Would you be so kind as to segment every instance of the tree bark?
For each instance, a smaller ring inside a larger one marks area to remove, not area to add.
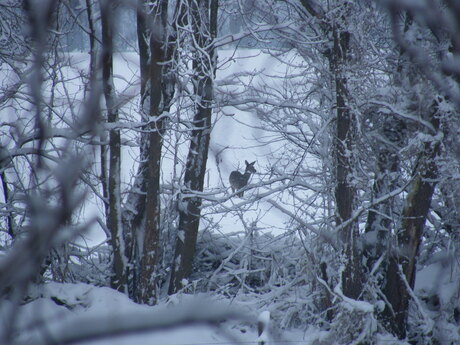
[[[399,168],[400,162],[398,150],[405,136],[406,126],[403,121],[394,117],[389,117],[384,121],[380,135],[386,139],[378,143],[379,147],[377,151],[377,171],[372,190],[372,197],[377,199],[384,196],[394,190],[398,185],[398,178],[400,174]],[[365,228],[366,233],[375,233],[376,239],[376,243],[372,243],[366,244],[364,254],[367,260],[366,264],[368,269],[371,270],[375,262],[384,254],[388,247],[388,242],[393,232],[394,225],[392,219],[395,213],[394,207],[394,199],[389,199],[384,202],[376,206],[369,210]]]
[[[127,254],[130,264],[129,283],[129,294],[135,300],[143,303],[152,304],[156,303],[158,278],[157,271],[160,255],[160,183],[162,139],[164,132],[164,122],[161,116],[164,111],[169,111],[169,104],[164,101],[173,86],[166,90],[165,73],[169,71],[165,64],[167,56],[167,30],[168,0],[159,0],[154,2],[139,0],[138,5],[137,25],[140,62],[141,84],[141,113],[143,120],[147,122],[141,135],[140,156],[139,166],[133,189],[130,193],[124,213],[125,234],[128,241]]]
[[[85,0],[86,4],[86,10],[89,32],[88,34],[90,51],[90,58],[89,81],[86,90],[88,96],[93,91],[93,87],[97,82],[99,76],[98,73],[97,62],[96,39],[96,35],[95,21],[93,17],[93,0]],[[103,131],[100,132],[99,138],[102,145],[99,147],[100,151],[100,179],[101,183],[105,214],[108,215],[109,211],[108,194],[108,170],[107,166],[108,158],[107,134]],[[101,115],[101,121],[103,122],[107,120]]]
[[[90,76],[94,78],[95,77],[96,69],[96,48],[95,50],[96,44],[96,33],[94,25],[93,12],[93,8],[92,1],[90,0],[85,0],[86,4],[86,11],[88,23],[89,32],[88,36],[89,40],[90,52]]]
[[[152,18],[153,28],[150,34],[150,68],[149,72],[150,86],[150,106],[149,113],[150,119],[156,119],[147,127],[149,128],[148,141],[148,151],[146,191],[145,220],[145,226],[142,253],[140,257],[140,265],[141,269],[140,282],[140,301],[149,304],[154,304],[156,300],[156,284],[157,286],[156,270],[160,255],[159,251],[160,235],[160,177],[162,138],[164,132],[163,125],[163,120],[157,118],[163,113],[163,95],[162,86],[163,76],[162,72],[163,68],[162,64],[165,58],[166,38],[166,20],[167,16],[168,2],[164,0],[157,2],[155,12]]]
[[[7,175],[5,171],[3,170],[0,174],[0,178],[1,180],[4,200],[8,210],[13,208],[13,204],[10,195],[10,189],[8,185]],[[6,216],[7,220],[7,227],[8,233],[11,238],[11,239],[15,239],[16,232],[15,229],[14,215],[13,211],[8,211],[8,215]],[[0,153],[3,149],[2,145],[0,146]]]
[[[139,164],[133,186],[132,186],[123,209],[123,217],[124,235],[126,243],[126,256],[128,259],[128,294],[134,301],[139,301],[139,295],[138,291],[139,285],[140,264],[141,242],[143,230],[145,226],[146,182],[149,176],[147,166],[149,158],[148,149],[148,134],[143,131],[140,134],[140,141]],[[141,81],[140,90],[141,101],[140,102],[140,114],[143,121],[148,121],[147,111],[145,108],[144,102],[149,92],[148,84],[149,76],[149,65],[148,63],[150,55],[149,46],[149,38],[150,32],[148,24],[148,1],[144,0],[137,0],[137,37],[139,52],[140,80]]]
[[[336,186],[335,190],[336,210],[336,222],[337,226],[342,226],[340,234],[343,245],[343,252],[345,260],[345,268],[342,274],[342,286],[343,292],[346,296],[357,299],[360,296],[362,288],[362,279],[360,259],[357,247],[358,228],[356,223],[352,222],[344,225],[343,224],[352,218],[353,211],[355,206],[356,192],[352,184],[353,174],[353,152],[354,138],[355,134],[353,116],[348,105],[346,69],[348,60],[350,33],[338,27],[334,27],[332,32],[333,36],[333,49],[330,58],[330,65],[335,85],[336,113],[336,138],[335,145],[336,167]]]
[[[120,182],[121,160],[121,142],[119,130],[111,129],[109,136],[109,163],[108,196],[109,204],[107,218],[107,225],[111,232],[111,237],[110,241],[113,251],[113,274],[111,278],[111,287],[121,292],[127,292],[126,270],[125,265],[126,261],[124,257],[124,243],[121,219],[121,201]],[[115,90],[113,80],[113,29],[111,20],[113,17],[113,3],[106,0],[101,0],[100,4],[101,10],[102,41],[103,45],[102,50],[102,65],[103,87],[107,110],[107,118],[109,123],[114,123],[118,121],[118,110],[115,104]]]
[[[139,51],[139,61],[140,71],[141,87],[140,94],[141,92],[141,97],[145,97],[146,88],[149,76],[148,74],[149,68],[148,62],[149,60],[149,38],[150,32],[148,24],[148,16],[147,12],[148,6],[149,1],[145,0],[137,0],[137,35]],[[143,103],[143,98],[140,102]]]
[[[183,286],[182,282],[190,277],[192,270],[192,265],[194,257],[201,212],[201,199],[197,196],[191,196],[195,191],[202,192],[203,188],[210,140],[213,92],[213,82],[215,70],[216,58],[212,43],[217,34],[217,20],[218,0],[207,0],[195,1],[191,0],[188,5],[191,13],[193,32],[198,47],[195,46],[193,66],[195,72],[194,83],[196,97],[199,101],[195,105],[196,112],[193,121],[193,126],[189,151],[187,159],[184,181],[185,192],[188,196],[183,196],[179,208],[179,224],[172,273],[169,288],[170,295],[176,292]],[[200,54],[204,50],[206,54]]]
[[[383,291],[391,307],[387,306],[383,312],[384,320],[386,327],[401,339],[406,337],[408,311],[410,295],[406,287],[406,280],[410,288],[414,288],[416,273],[416,264],[425,223],[430,207],[438,175],[437,166],[435,161],[440,149],[440,142],[435,139],[431,142],[426,142],[420,155],[417,169],[403,208],[401,226],[397,234],[397,247],[390,254],[385,284]],[[437,107],[435,103],[432,110],[430,121],[436,131],[439,129],[439,120],[437,116]]]
[[[307,12],[318,20],[318,24],[326,37],[332,36],[332,48],[324,50],[329,63],[329,67],[335,88],[336,122],[334,155],[335,153],[335,168],[336,186],[334,191],[336,214],[336,224],[340,229],[340,235],[343,246],[343,254],[345,261],[345,268],[342,274],[342,288],[345,295],[352,298],[358,298],[362,290],[362,270],[360,256],[356,242],[359,234],[356,222],[347,223],[352,217],[356,196],[356,192],[352,184],[353,174],[353,151],[355,126],[352,113],[348,104],[348,93],[346,73],[346,69],[349,61],[350,41],[351,34],[346,29],[348,5],[344,3],[338,6],[343,7],[336,13],[343,13],[332,23],[316,3],[306,0],[301,0],[301,4]]]

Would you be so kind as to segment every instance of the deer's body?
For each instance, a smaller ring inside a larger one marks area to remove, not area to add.
[[[254,167],[255,161],[251,163],[246,162],[245,160],[246,167],[245,172],[246,173],[242,174],[238,171],[232,171],[229,177],[229,181],[233,192],[234,192],[246,186],[247,185],[251,175],[257,171]],[[244,192],[241,192],[237,194],[239,197],[243,197]]]

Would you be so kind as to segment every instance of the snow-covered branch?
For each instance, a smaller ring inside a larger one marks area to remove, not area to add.
[[[146,332],[152,332],[190,325],[207,324],[217,327],[220,321],[234,319],[249,321],[251,320],[248,316],[233,308],[212,303],[208,301],[197,299],[197,300],[180,306],[168,308],[163,308],[160,310],[147,310],[135,312],[114,314],[108,316],[103,314],[98,316],[87,316],[73,317],[62,321],[58,321],[50,327],[48,324],[46,332],[27,341],[27,344],[45,345],[54,344],[70,345],[82,342],[114,337],[138,334]],[[26,345],[20,342],[16,345]]]

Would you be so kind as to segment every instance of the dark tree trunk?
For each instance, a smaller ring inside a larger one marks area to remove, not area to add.
[[[8,185],[8,183],[7,176],[5,171],[0,172],[0,177],[2,184],[3,194],[4,200],[8,210],[8,215],[6,216],[7,220],[7,230],[9,235],[13,240],[15,237],[15,232],[16,234],[15,228],[14,217],[12,209],[13,209],[13,204],[10,195],[10,189]],[[0,146],[0,152],[2,151],[3,147]]]
[[[121,221],[121,198],[120,187],[121,145],[120,134],[119,130],[111,129],[109,136],[109,167],[108,190],[108,198],[109,204],[107,218],[107,224],[111,234],[110,242],[113,249],[113,274],[111,280],[111,287],[119,291],[127,292],[126,279],[126,272],[124,254],[124,242]],[[107,118],[109,123],[114,123],[118,121],[118,110],[115,104],[115,90],[113,80],[113,29],[111,20],[113,17],[113,3],[106,0],[101,0],[100,4],[101,8],[102,44],[102,65],[103,87],[107,110]]]
[[[185,193],[190,195],[197,191],[201,193],[203,189],[210,138],[213,94],[213,83],[216,57],[212,42],[215,38],[217,33],[217,20],[218,0],[213,0],[189,1],[195,40],[198,45],[194,50],[195,57],[193,64],[195,75],[194,79],[195,93],[200,101],[195,104],[196,111],[193,121],[193,127],[189,151],[187,159],[184,181]],[[192,272],[192,264],[194,259],[196,243],[200,220],[201,200],[198,196],[183,196],[179,210],[179,223],[174,262],[169,289],[170,294],[177,292],[182,286],[182,281],[189,278]],[[203,56],[199,50],[205,50],[207,54]]]
[[[86,10],[89,32],[88,34],[90,50],[90,69],[89,82],[86,91],[89,93],[95,90],[92,90],[98,79],[97,59],[96,44],[96,33],[95,24],[93,16],[94,9],[93,0],[86,0]],[[99,137],[102,144],[100,147],[100,177],[105,213],[107,215],[109,214],[108,191],[108,170],[107,166],[108,158],[107,136],[103,130]],[[104,122],[108,119],[99,119]]]
[[[167,26],[168,4],[166,0],[151,2],[144,0],[138,0],[138,7],[137,24],[141,79],[141,114],[144,121],[149,122],[144,128],[145,132],[141,134],[140,159],[139,166],[133,189],[130,193],[124,213],[125,235],[127,239],[127,254],[130,264],[129,283],[129,293],[132,298],[139,302],[150,304],[155,304],[157,294],[156,287],[158,278],[157,271],[160,255],[160,178],[162,137],[164,133],[164,124],[161,115],[164,111],[169,111],[169,104],[165,100],[175,86],[166,85],[170,80],[165,80],[165,73],[169,72],[169,68],[165,64],[168,53],[166,42],[167,38]]]
[[[148,146],[148,133],[140,132],[140,141],[139,164],[134,183],[129,193],[123,212],[123,217],[124,235],[126,243],[126,256],[128,259],[128,294],[134,301],[139,301],[139,294],[140,254],[143,250],[140,247],[139,238],[143,236],[143,230],[145,226],[146,182],[149,176],[147,167],[149,159]],[[148,82],[149,78],[149,65],[148,63],[150,55],[149,46],[149,38],[150,32],[148,24],[148,20],[149,2],[145,0],[137,0],[137,38],[139,50],[139,55],[140,77],[141,82],[140,91],[141,98],[140,105],[140,114],[143,121],[148,121],[148,110],[144,104],[146,99],[149,94]]]
[[[356,191],[352,184],[353,176],[353,148],[355,137],[355,123],[348,102],[348,93],[346,71],[349,62],[350,42],[350,34],[346,29],[349,6],[346,2],[340,5],[342,8],[336,13],[343,13],[333,22],[329,21],[319,6],[307,0],[301,0],[301,4],[306,11],[318,20],[318,24],[326,37],[332,36],[332,48],[324,50],[329,62],[329,67],[335,88],[336,118],[335,145],[334,149],[335,159],[336,186],[334,193],[336,205],[336,224],[340,228],[340,235],[343,246],[343,253],[345,260],[345,269],[342,273],[342,287],[345,295],[352,298],[357,298],[361,295],[363,277],[360,253],[357,248],[358,230],[356,222],[350,222],[355,205]]]
[[[339,28],[333,28],[333,49],[329,60],[335,85],[336,109],[336,140],[335,144],[336,166],[336,186],[335,190],[336,210],[336,220],[337,226],[342,226],[340,231],[342,243],[344,247],[343,251],[345,259],[345,269],[342,275],[342,284],[343,292],[346,296],[357,299],[360,296],[362,288],[361,260],[357,247],[358,228],[356,222],[349,222],[352,216],[355,205],[356,191],[352,184],[353,176],[353,148],[355,133],[353,116],[348,105],[348,99],[347,80],[345,76],[348,60],[350,33],[346,32]]]
[[[155,13],[152,18],[153,28],[150,34],[150,68],[149,72],[150,86],[150,107],[149,111],[150,119],[156,119],[149,125],[148,142],[147,178],[146,183],[145,226],[142,252],[140,258],[140,263],[141,275],[140,273],[139,300],[144,303],[151,304],[156,302],[157,268],[160,255],[159,251],[160,231],[160,178],[161,156],[163,129],[163,120],[158,118],[163,111],[163,65],[166,54],[166,23],[168,6],[168,2],[164,0],[156,3]]]
[[[398,149],[405,136],[406,126],[403,121],[394,117],[387,117],[382,127],[380,135],[385,139],[378,143],[379,147],[377,153],[377,171],[372,190],[372,197],[377,199],[386,195],[398,187],[398,177],[400,176],[399,163],[400,163]],[[394,202],[396,201],[392,198],[385,201],[375,206],[369,210],[365,230],[366,233],[374,232],[377,242],[367,244],[365,248],[365,254],[367,261],[367,268],[371,270],[375,262],[385,253],[388,246],[388,242],[393,232]]]
[[[387,328],[400,338],[405,338],[406,334],[408,311],[410,295],[405,282],[413,290],[416,276],[416,264],[425,223],[427,217],[438,176],[437,166],[435,161],[440,148],[440,143],[435,140],[424,144],[424,148],[419,157],[418,166],[403,208],[401,226],[397,233],[398,247],[394,249],[389,258],[389,264],[386,276],[386,282],[383,291],[392,308],[386,307],[383,314]],[[434,129],[439,130],[439,120],[437,116],[437,106],[433,105],[431,120]]]
[[[94,5],[93,0],[85,0],[88,25],[89,30],[88,35],[90,52],[89,50],[90,60],[89,79],[86,88],[86,93],[85,97],[91,95],[99,77],[97,65],[97,60],[96,41],[97,37],[95,25],[95,21],[93,17],[94,9]],[[108,155],[107,136],[105,131],[101,131],[99,138],[101,143],[100,150],[100,178],[102,189],[102,193],[105,211],[107,216],[109,212],[108,193],[108,167],[107,169]],[[108,120],[101,115],[99,120],[104,123]]]
[[[145,0],[137,0],[137,33],[139,52],[139,63],[140,69],[141,87],[140,94],[141,92],[141,97],[145,97],[146,88],[149,76],[148,74],[149,68],[148,62],[149,58],[149,39],[150,31],[148,25],[148,19],[147,8],[149,1]],[[141,102],[143,104],[143,98]]]
[[[92,1],[90,0],[85,0],[86,2],[86,9],[89,31],[88,38],[89,36],[90,56],[90,76],[94,78],[95,77],[96,69],[96,51],[95,47],[96,37],[96,33],[94,25],[93,12],[93,8]]]

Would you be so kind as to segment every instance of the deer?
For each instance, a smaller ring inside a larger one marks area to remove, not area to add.
[[[254,163],[255,165],[256,161],[249,163],[245,160],[246,167],[245,172],[246,173],[242,174],[238,171],[233,171],[230,173],[229,180],[233,193],[238,190],[246,186],[252,174],[256,173],[256,169],[254,167]],[[242,191],[237,194],[238,197],[243,197],[244,191]]]

